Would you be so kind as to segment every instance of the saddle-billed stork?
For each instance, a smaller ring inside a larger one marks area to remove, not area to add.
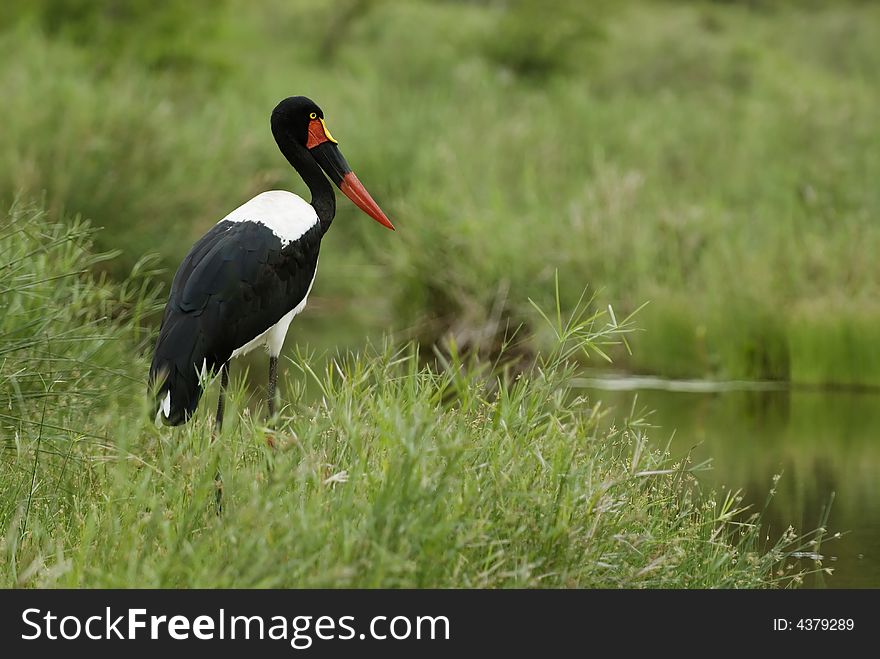
[[[268,413],[273,418],[278,357],[292,319],[304,309],[315,278],[321,239],[330,227],[336,211],[335,194],[324,173],[364,212],[389,229],[395,229],[350,168],[326,126],[322,110],[311,99],[300,96],[283,99],[271,113],[271,130],[280,150],[308,186],[312,197],[310,204],[291,192],[276,190],[261,193],[223,218],[194,245],[175,273],[148,377],[158,405],[157,416],[170,426],[185,423],[197,408],[207,376],[220,370],[221,380],[216,422],[218,430],[222,425],[225,391],[228,384],[229,360],[262,346],[269,352]]]

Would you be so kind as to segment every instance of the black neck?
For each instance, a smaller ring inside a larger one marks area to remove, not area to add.
[[[324,234],[328,230],[335,215],[336,207],[335,193],[330,182],[325,176],[320,167],[305,147],[295,140],[283,135],[274,134],[276,141],[281,151],[309,188],[311,195],[311,205],[314,207]]]

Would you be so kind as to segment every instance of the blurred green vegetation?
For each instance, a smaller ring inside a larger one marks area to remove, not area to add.
[[[306,93],[321,104],[345,155],[399,228],[395,235],[380,231],[344,201],[323,253],[312,310],[296,327],[311,344],[352,343],[389,328],[429,344],[464,325],[482,328],[500,305],[507,323],[525,323],[542,340],[528,297],[546,305],[556,270],[574,294],[590,284],[622,314],[648,301],[630,355],[616,355],[629,369],[673,375],[787,379],[818,384],[880,385],[880,261],[880,133],[880,6],[862,2],[559,2],[478,2],[374,0],[163,3],[67,0],[4,2],[0,38],[0,124],[0,200],[44,195],[53,216],[85,216],[104,228],[98,246],[123,250],[110,271],[121,276],[147,252],[159,252],[169,276],[199,233],[255,193],[277,187],[306,192],[274,145],[267,123],[270,110],[282,96]]]

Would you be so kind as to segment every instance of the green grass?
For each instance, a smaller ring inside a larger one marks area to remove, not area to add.
[[[452,344],[434,360],[421,360],[415,345],[344,351],[327,360],[298,352],[285,362],[287,400],[275,423],[275,449],[267,448],[267,429],[240,372],[234,373],[230,405],[222,434],[213,444],[210,396],[192,422],[179,430],[155,426],[149,418],[144,386],[150,335],[140,325],[157,303],[146,263],[120,284],[90,274],[97,259],[86,224],[54,224],[41,209],[19,206],[0,225],[0,252],[5,284],[0,293],[0,426],[3,440],[0,470],[0,582],[3,586],[140,587],[152,586],[615,587],[756,587],[797,583],[790,553],[807,548],[816,534],[798,537],[792,530],[774,547],[760,540],[760,517],[739,511],[736,497],[699,491],[688,459],[671,456],[651,445],[641,421],[602,429],[602,407],[575,395],[570,386],[576,353],[601,354],[628,335],[631,321],[579,307],[573,316],[558,307],[545,315],[551,347],[523,372],[462,357]],[[218,517],[213,504],[216,469],[223,471],[224,510]]]
[[[571,283],[562,303],[570,311],[583,287],[593,286],[623,314],[650,300],[631,354],[614,354],[620,366],[668,375],[766,378],[825,384],[880,385],[880,363],[872,359],[879,323],[880,167],[876,112],[880,99],[880,7],[868,3],[570,2],[549,13],[530,0],[510,3],[352,1],[319,6],[311,2],[222,3],[193,39],[185,6],[155,10],[135,2],[138,21],[110,20],[72,0],[42,0],[36,3],[8,3],[9,18],[0,34],[0,84],[7,93],[0,110],[0,199],[44,194],[51,211],[87,217],[107,230],[98,236],[100,247],[124,250],[111,269],[119,279],[144,253],[158,251],[169,274],[200,232],[250,196],[269,188],[304,189],[272,143],[267,114],[280,97],[303,92],[320,101],[348,159],[399,228],[395,235],[380,232],[345,201],[324,249],[310,333],[358,345],[362,335],[405,329],[426,347],[463,326],[482,327],[499,299],[514,327],[524,321],[539,337],[541,322],[525,299],[550,305],[553,273]]]

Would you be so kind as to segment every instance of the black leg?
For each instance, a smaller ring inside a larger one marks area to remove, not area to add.
[[[216,433],[221,432],[224,414],[225,396],[226,390],[228,386],[228,362],[223,364],[220,375],[221,375],[220,390],[216,418]]]
[[[221,367],[221,377],[219,397],[216,418],[215,429],[212,435],[212,443],[216,438],[217,434],[221,432],[223,420],[226,390],[228,386],[228,362]],[[215,477],[215,485],[216,489],[215,496],[215,502],[216,512],[219,516],[222,512],[222,501],[223,485],[221,473],[219,467]]]
[[[270,356],[269,371],[269,380],[267,394],[268,413],[270,421],[274,417],[275,413],[275,397],[277,378],[277,366],[278,360],[277,356]]]

